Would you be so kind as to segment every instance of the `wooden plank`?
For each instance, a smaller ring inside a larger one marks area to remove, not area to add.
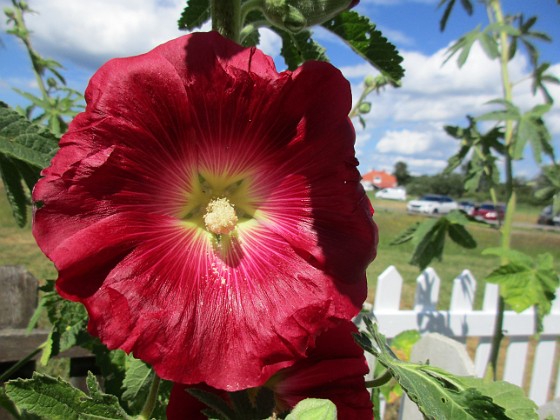
[[[459,276],[454,279],[451,299],[450,304],[450,311],[457,312],[472,312],[476,290],[476,280],[469,270],[464,270]]]
[[[418,312],[432,311],[436,309],[439,295],[440,285],[440,279],[434,269],[428,266],[417,279],[417,284],[414,308]]]
[[[504,371],[503,380],[512,383],[521,387],[523,386],[523,381],[524,377],[527,353],[529,340],[528,337],[515,337],[510,339],[509,345],[507,349],[506,357],[504,367]]]
[[[402,277],[394,266],[388,266],[378,278],[375,297],[374,308],[374,314],[378,311],[390,310],[388,311],[397,310],[398,312],[400,305],[401,293],[403,281]]]
[[[32,330],[29,334],[26,330],[20,329],[5,329],[0,331],[0,362],[15,362],[28,355],[33,351],[47,339],[49,332],[48,330],[40,329]],[[58,357],[85,357],[92,356],[90,352],[79,347],[75,347],[63,353]],[[34,358],[38,359],[40,354]]]
[[[0,329],[7,328],[25,328],[29,321],[37,305],[38,283],[36,279],[22,266],[0,266]]]
[[[541,336],[536,348],[531,382],[529,396],[538,406],[546,404],[554,369],[554,362],[557,337],[551,336]]]

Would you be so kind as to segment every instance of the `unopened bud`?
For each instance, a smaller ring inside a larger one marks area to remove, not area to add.
[[[362,114],[368,114],[371,110],[372,105],[371,104],[370,102],[361,102],[358,108],[359,113]]]
[[[356,0],[265,0],[261,10],[269,22],[273,25],[292,32],[298,32],[304,29],[327,21],[358,3]]]

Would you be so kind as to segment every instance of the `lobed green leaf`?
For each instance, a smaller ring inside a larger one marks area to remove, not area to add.
[[[337,35],[351,47],[356,52],[364,58],[382,73],[391,78],[394,83],[398,82],[404,75],[404,70],[401,64],[403,59],[399,54],[395,46],[389,42],[369,19],[352,11],[345,11],[334,18],[322,24],[323,27]]]
[[[122,384],[124,391],[122,394],[121,398],[127,405],[131,413],[138,414],[142,410],[143,404],[149,393],[150,387],[154,379],[155,375],[152,369],[146,363],[139,359],[135,359],[131,354],[126,357],[126,373]]]
[[[128,415],[118,404],[116,397],[101,392],[90,376],[87,383],[90,388],[90,397],[81,391],[59,378],[55,378],[35,372],[32,379],[19,379],[7,382],[5,386],[6,394],[14,403],[18,409],[40,416],[44,418],[65,420],[78,419],[129,419]]]
[[[210,8],[210,4],[209,0],[187,0],[187,4],[184,9],[178,22],[179,29],[192,30],[200,27],[205,22],[210,19],[211,15]]]
[[[325,53],[325,49],[313,40],[311,32],[306,30],[301,31],[295,34],[275,27],[270,28],[277,33],[282,39],[282,46],[281,53],[289,70],[294,70],[304,62],[308,60],[329,61]]]
[[[337,420],[337,409],[335,404],[330,401],[325,399],[308,398],[299,402],[288,416],[286,416],[286,420]]]
[[[371,352],[382,365],[386,367],[393,377],[401,386],[410,398],[418,407],[425,417],[436,419],[504,419],[515,418],[534,419],[538,418],[535,404],[524,396],[522,391],[513,385],[501,382],[488,385],[478,378],[456,376],[432,366],[404,362],[398,359],[388,347],[385,337],[377,331],[377,326],[367,319],[366,324],[370,337],[363,333],[356,337],[356,341],[367,351]]]

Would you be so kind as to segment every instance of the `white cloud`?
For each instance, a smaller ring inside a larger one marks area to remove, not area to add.
[[[177,22],[185,5],[185,0],[120,0],[116,2],[112,0],[80,1],[52,0],[38,0],[31,6],[39,13],[27,15],[28,26],[33,32],[33,42],[37,49],[47,56],[59,57],[62,61],[70,60],[93,71],[110,58],[128,56],[144,53],[162,43],[187,33],[177,29]],[[280,47],[280,39],[269,30],[261,30],[261,48],[269,55],[277,54]],[[206,23],[201,30],[206,31],[211,27]]]
[[[424,132],[412,131],[404,129],[406,130],[388,130],[385,134],[379,141],[376,146],[376,151],[382,153],[398,153],[408,155],[412,155],[427,152],[433,147],[433,138],[430,137],[429,133]]]

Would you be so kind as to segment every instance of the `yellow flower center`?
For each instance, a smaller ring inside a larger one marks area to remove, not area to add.
[[[212,199],[208,204],[203,219],[206,227],[209,232],[219,235],[227,234],[233,231],[237,225],[238,219],[234,207],[226,197]]]

